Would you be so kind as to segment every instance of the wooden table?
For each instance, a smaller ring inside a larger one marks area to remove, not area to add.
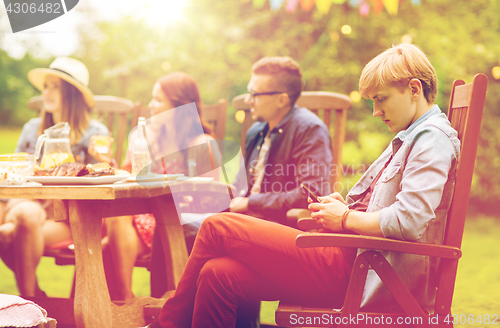
[[[77,186],[44,186],[32,182],[17,186],[0,187],[0,198],[53,199],[61,216],[58,220],[69,219],[75,250],[75,261],[76,283],[74,306],[75,324],[79,327],[113,327],[112,305],[105,278],[102,259],[101,236],[102,218],[107,217],[147,213],[153,213],[157,222],[157,230],[161,238],[166,265],[169,290],[175,289],[187,261],[187,252],[185,244],[183,228],[180,223],[172,195],[172,193],[183,193],[187,195],[208,194],[229,198],[227,184],[216,182],[191,179],[169,185],[165,182],[135,183],[118,183],[105,185]]]

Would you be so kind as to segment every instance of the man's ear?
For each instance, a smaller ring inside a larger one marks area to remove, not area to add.
[[[423,94],[423,89],[421,81],[418,79],[415,78],[411,79],[409,83],[410,93],[411,97],[416,99],[417,98],[422,94]]]
[[[281,93],[278,99],[278,103],[281,108],[282,108],[286,107],[290,105],[290,98],[288,94],[286,93]]]

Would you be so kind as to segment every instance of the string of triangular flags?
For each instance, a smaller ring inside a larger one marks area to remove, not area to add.
[[[361,16],[365,17],[369,16],[371,9],[375,13],[380,13],[385,8],[390,15],[397,15],[399,6],[399,2],[404,0],[269,0],[271,10],[277,11],[285,4],[286,13],[294,13],[298,6],[304,11],[311,11],[315,4],[319,13],[324,14],[328,13],[333,3],[339,5],[348,2],[349,5],[353,7],[357,7]],[[253,1],[253,7],[261,9],[268,0],[242,0],[242,2],[248,2]],[[410,0],[412,4],[417,6],[421,5],[421,0]]]

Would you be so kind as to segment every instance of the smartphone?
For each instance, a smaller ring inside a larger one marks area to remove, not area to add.
[[[300,187],[304,189],[314,201],[321,203],[322,202],[315,193],[314,193],[303,183],[301,183]]]

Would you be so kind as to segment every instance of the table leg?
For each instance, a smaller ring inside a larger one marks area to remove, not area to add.
[[[69,210],[69,217],[75,249],[75,261],[76,283],[74,306],[76,327],[80,328],[87,327],[92,328],[96,327],[105,328],[112,328],[112,318],[111,303],[105,278],[102,257],[101,234],[101,217],[91,201],[68,200]]]
[[[188,256],[185,240],[183,227],[180,222],[173,199],[171,195],[166,195],[158,197],[152,198],[150,202],[157,223],[156,232],[160,237],[165,261],[167,290],[175,290],[186,265]],[[155,270],[152,266],[151,270]]]
[[[150,296],[157,298],[161,298],[169,289],[166,277],[167,277],[166,267],[165,260],[161,238],[159,235],[159,228],[156,228],[153,237],[151,253],[150,276]]]

